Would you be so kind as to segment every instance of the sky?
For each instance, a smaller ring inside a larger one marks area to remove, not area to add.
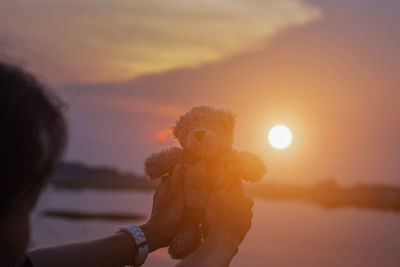
[[[400,79],[400,2],[393,0],[307,0],[160,1],[97,1],[3,0],[0,4],[0,59],[15,62],[35,73],[68,103],[66,114],[70,131],[70,139],[65,159],[83,161],[91,164],[116,166],[127,171],[143,172],[143,160],[151,153],[177,144],[168,134],[171,126],[182,113],[194,106],[205,104],[232,110],[238,116],[235,131],[235,148],[261,154],[270,171],[263,181],[310,183],[332,177],[342,184],[367,183],[379,183],[400,184],[400,90],[398,86]],[[291,146],[284,150],[273,149],[267,142],[268,129],[277,124],[284,124],[291,128],[294,138]]]
[[[154,0],[140,1],[118,0],[114,1],[102,0],[64,0],[60,1],[42,0],[4,0],[0,5],[1,28],[5,47],[9,54],[20,59],[35,68],[50,81],[61,82],[77,81],[82,82],[119,81],[150,73],[157,73],[179,67],[189,67],[215,61],[260,44],[266,38],[287,27],[307,22],[319,16],[319,11],[296,0],[267,1],[253,0],[184,1],[176,0]]]

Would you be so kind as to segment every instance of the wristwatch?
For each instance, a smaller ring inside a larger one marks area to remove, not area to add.
[[[149,249],[148,244],[148,243],[144,234],[140,227],[137,226],[132,224],[129,224],[118,229],[115,233],[126,232],[131,236],[133,240],[136,245],[136,255],[133,266],[141,266],[145,261],[147,257]]]

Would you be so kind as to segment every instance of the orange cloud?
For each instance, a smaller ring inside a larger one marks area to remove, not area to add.
[[[68,101],[71,102],[77,101],[84,102],[88,104],[94,104],[99,105],[105,108],[109,108],[119,112],[130,113],[141,113],[157,115],[168,116],[166,117],[176,118],[186,110],[183,106],[174,105],[174,104],[161,103],[152,101],[145,99],[134,97],[108,96],[100,96],[93,95],[89,96],[79,96],[79,98],[69,98]]]
[[[156,135],[156,139],[158,142],[165,143],[169,143],[176,142],[176,140],[173,135],[173,132],[171,127],[169,127],[159,131]]]
[[[114,1],[104,0],[87,1],[73,0],[18,0],[2,0],[0,4],[0,31],[8,41],[7,55],[13,55],[26,65],[52,82],[86,82],[119,81],[145,74],[161,72],[176,68],[191,67],[225,58],[250,48],[288,27],[310,22],[320,17],[320,10],[300,0],[272,0],[268,1],[250,0],[221,0],[217,1],[179,0]]]

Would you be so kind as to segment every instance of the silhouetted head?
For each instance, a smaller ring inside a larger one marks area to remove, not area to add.
[[[0,175],[1,179],[0,194],[0,248],[10,262],[1,262],[6,266],[12,266],[18,263],[25,251],[29,237],[29,213],[34,205],[49,173],[60,158],[66,142],[66,129],[64,120],[61,110],[61,102],[54,96],[49,94],[37,80],[30,74],[13,65],[5,64],[0,62]]]
[[[175,126],[173,132],[175,136],[179,141],[183,148],[190,150],[192,153],[205,158],[212,158],[232,149],[233,141],[233,133],[235,122],[235,118],[233,114],[224,110],[215,108],[208,106],[199,106],[191,109],[191,110],[180,117]]]

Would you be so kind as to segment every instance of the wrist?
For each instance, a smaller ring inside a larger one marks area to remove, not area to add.
[[[153,224],[149,222],[148,222],[140,227],[142,230],[147,240],[149,248],[149,252],[155,251],[156,250],[164,246],[165,246],[162,241],[162,239],[160,235],[160,233],[156,232],[160,230]]]
[[[238,247],[240,243],[237,238],[236,234],[231,230],[229,230],[225,228],[221,228],[219,229],[210,229],[207,239],[211,242],[216,245],[224,245],[230,248],[236,248]]]
[[[126,257],[124,257],[126,263],[131,265],[134,261],[135,255],[132,254],[132,251],[136,251],[137,247],[134,241],[128,232],[124,231],[122,231],[111,237],[111,238],[115,240],[116,243],[121,245],[118,246],[120,251],[122,251],[125,256],[126,254]]]
[[[210,232],[203,244],[210,252],[210,257],[212,257],[212,262],[218,263],[222,265],[228,265],[231,260],[238,252],[238,243],[232,235],[225,231],[221,231],[219,232]]]

